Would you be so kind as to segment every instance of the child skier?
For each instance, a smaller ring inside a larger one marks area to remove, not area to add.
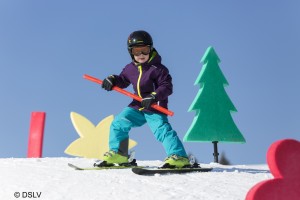
[[[172,79],[167,68],[161,64],[161,57],[153,46],[152,36],[145,31],[135,31],[129,35],[127,42],[128,51],[132,59],[131,63],[127,64],[119,75],[111,75],[104,79],[102,86],[106,91],[111,91],[113,86],[117,86],[121,88],[125,88],[132,84],[136,94],[142,98],[142,102],[134,100],[118,115],[116,116],[111,125],[110,130],[109,146],[110,151],[104,154],[104,160],[106,164],[111,164],[115,163],[120,164],[128,163],[128,148],[129,132],[132,127],[139,127],[147,123],[157,140],[161,142],[168,156],[164,162],[164,166],[171,167],[183,167],[189,165],[189,161],[182,143],[169,123],[166,115],[150,107],[154,102],[167,109],[168,100],[168,96],[172,94],[173,87],[172,83]]]

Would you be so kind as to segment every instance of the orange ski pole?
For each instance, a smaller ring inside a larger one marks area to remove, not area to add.
[[[115,86],[111,89],[116,91],[132,98],[140,102],[142,101],[142,98],[125,90],[120,88],[116,86]],[[167,109],[156,104],[152,104],[151,107],[167,115],[171,116],[175,115],[173,114],[175,113]],[[86,74],[83,77],[86,79],[99,84],[101,84],[104,82],[101,80]]]

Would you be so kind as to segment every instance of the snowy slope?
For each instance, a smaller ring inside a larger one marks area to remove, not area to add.
[[[130,169],[115,170],[87,171],[77,171],[67,166],[68,162],[78,165],[87,167],[92,165],[95,160],[79,158],[51,158],[33,159],[10,158],[6,159],[0,159],[0,199],[10,200],[10,199],[29,199],[29,195],[33,198],[54,200],[58,199],[71,200],[120,200],[125,199],[136,200],[141,199],[145,200],[149,199],[162,200],[166,199],[179,200],[185,199],[190,200],[200,199],[207,200],[231,200],[244,199],[249,189],[260,181],[272,178],[267,165],[244,166],[246,165],[225,166],[214,164],[201,164],[202,167],[212,166],[216,168],[212,172],[206,173],[195,173],[176,175],[167,175],[141,176],[133,174]],[[162,161],[137,161],[139,165],[160,165]],[[14,196],[17,191],[21,196],[18,198]]]

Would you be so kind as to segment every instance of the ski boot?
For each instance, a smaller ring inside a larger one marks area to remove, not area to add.
[[[110,150],[110,151],[105,153],[103,161],[99,163],[96,162],[94,165],[96,167],[103,167],[120,166],[137,166],[136,161],[137,160],[133,159],[134,155],[134,152],[131,152],[130,157],[124,156],[114,151]]]
[[[187,157],[183,157],[175,155],[170,155],[172,156],[167,157],[164,162],[164,164],[159,168],[183,168],[190,167],[191,165],[189,159]]]

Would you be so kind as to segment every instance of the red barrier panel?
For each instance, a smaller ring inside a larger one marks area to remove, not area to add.
[[[32,112],[31,115],[30,128],[29,132],[29,136],[28,149],[27,158],[38,158],[42,157],[43,140],[44,132],[45,121],[46,113],[44,112]]]

